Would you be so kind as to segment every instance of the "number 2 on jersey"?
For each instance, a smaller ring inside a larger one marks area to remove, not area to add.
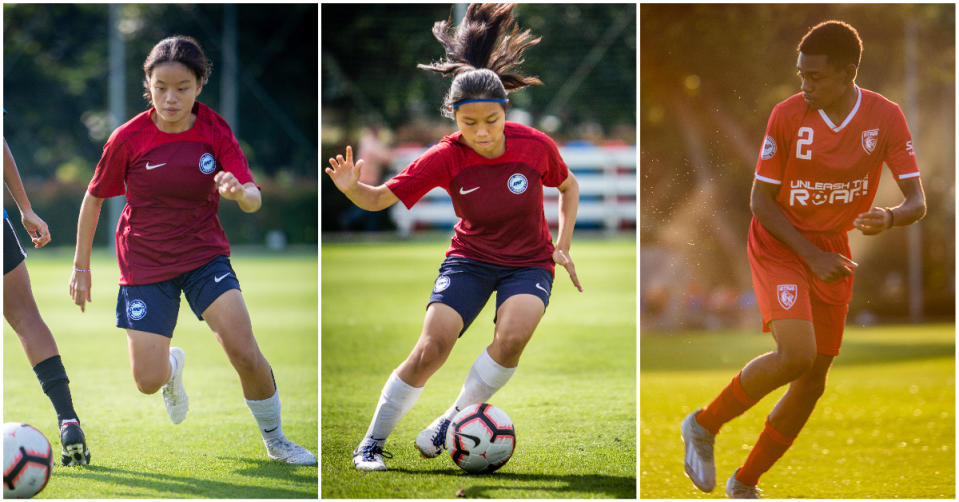
[[[811,147],[805,149],[804,152],[803,147],[812,145],[814,130],[810,127],[801,127],[798,132],[799,138],[797,142],[796,156],[800,159],[811,160]]]

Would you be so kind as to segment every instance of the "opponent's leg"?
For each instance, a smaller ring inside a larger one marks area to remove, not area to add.
[[[389,453],[382,450],[385,440],[400,420],[411,408],[421,393],[426,382],[442,365],[448,357],[463,327],[462,316],[446,304],[433,302],[429,305],[420,337],[410,354],[396,369],[385,384],[368,430],[362,442],[354,451],[354,466],[360,470],[386,470],[384,455],[390,459]]]
[[[28,272],[23,261],[12,270],[4,275],[4,316],[17,334],[43,390],[51,402],[56,412],[60,431],[62,451],[61,460],[64,466],[89,464],[90,453],[73,404],[68,378],[52,334],[40,314],[33,295]]]
[[[312,453],[288,440],[282,431],[281,416],[281,404],[271,367],[261,352],[253,334],[251,320],[239,289],[230,289],[220,295],[202,312],[202,316],[216,336],[239,377],[245,401],[256,422],[270,458],[298,465],[316,465],[316,458]]]
[[[416,445],[423,457],[430,458],[437,456],[444,447],[446,431],[456,413],[468,406],[488,401],[495,393],[506,384],[515,371],[522,352],[536,328],[545,311],[545,305],[539,297],[532,295],[519,294],[508,297],[497,310],[497,319],[493,342],[480,354],[470,369],[460,393],[453,405],[442,415],[436,419],[416,437]]]

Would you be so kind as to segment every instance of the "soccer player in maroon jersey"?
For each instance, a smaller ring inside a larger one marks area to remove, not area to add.
[[[25,261],[26,255],[14,230],[6,210],[3,209],[4,229],[3,310],[4,316],[19,338],[27,358],[39,381],[42,389],[51,402],[57,415],[62,450],[61,461],[64,466],[88,465],[91,457],[73,402],[68,379],[55,339],[41,316],[33,294]],[[3,167],[3,179],[21,213],[21,221],[36,249],[43,247],[52,240],[47,225],[34,211],[24,188],[15,160],[4,138]]]
[[[377,187],[357,182],[364,161],[353,162],[352,148],[332,159],[326,171],[341,191],[359,207],[372,211],[382,210],[400,201],[409,208],[435,186],[448,190],[459,221],[429,300],[421,336],[406,360],[399,365],[386,382],[367,433],[352,455],[355,467],[360,470],[386,470],[383,447],[386,438],[414,404],[429,377],[442,366],[456,342],[483,308],[494,289],[497,293],[494,340],[476,359],[454,404],[418,435],[415,444],[425,458],[435,457],[442,451],[447,428],[454,414],[468,405],[484,402],[508,382],[548,303],[556,263],[565,267],[574,285],[582,292],[569,252],[578,203],[578,184],[560,156],[553,140],[537,130],[505,120],[507,93],[541,81],[508,71],[521,62],[524,49],[539,42],[527,31],[519,32],[509,4],[471,4],[454,35],[447,21],[435,22],[433,34],[446,49],[446,60],[418,67],[455,77],[442,109],[443,115],[455,120],[460,131],[445,137],[394,178]],[[555,247],[543,213],[543,186],[553,186],[559,189],[559,232]]]
[[[839,21],[828,21],[811,28],[799,44],[797,68],[802,91],[777,105],[771,112],[749,203],[753,214],[748,237],[748,253],[764,331],[771,331],[777,350],[754,358],[710,404],[686,416],[681,428],[686,447],[684,468],[696,487],[710,492],[715,486],[714,439],[722,425],[743,413],[768,393],[788,383],[790,387],[768,416],[765,427],[743,465],[728,480],[725,493],[732,498],[758,498],[757,481],[787,450],[803,427],[824,390],[828,368],[839,353],[856,264],[851,257],[846,233],[854,227],[868,236],[918,221],[925,215],[926,205],[910,134],[900,107],[877,93],[857,87],[855,81],[863,45],[854,27]],[[905,198],[897,207],[872,207],[884,162],[889,168]]]
[[[90,254],[103,199],[124,194],[127,199],[116,230],[116,246],[121,278],[116,310],[118,327],[126,329],[133,376],[139,390],[150,395],[160,390],[172,423],[182,423],[188,409],[188,398],[183,384],[184,350],[170,345],[179,310],[181,290],[198,319],[208,322],[239,376],[244,397],[256,421],[270,458],[298,465],[316,465],[315,455],[286,439],[281,427],[280,401],[270,365],[258,348],[237,277],[229,262],[230,247],[216,214],[220,198],[235,201],[244,212],[257,212],[262,200],[245,158],[227,123],[217,113],[197,100],[211,69],[199,44],[191,37],[173,36],[156,43],[144,63],[144,96],[152,106],[115,130],[107,142],[80,208],[74,266],[69,293],[82,311],[91,299]]]

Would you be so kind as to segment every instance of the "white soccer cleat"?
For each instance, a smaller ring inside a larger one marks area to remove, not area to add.
[[[424,458],[433,458],[439,455],[445,447],[445,443],[447,431],[450,424],[450,420],[441,415],[418,434],[415,440],[415,445]]]
[[[365,439],[353,452],[353,462],[356,469],[363,471],[384,471],[388,469],[383,458],[393,458],[391,453],[383,451],[382,446],[382,442],[369,439]]]
[[[760,499],[760,491],[756,486],[748,485],[737,480],[735,476],[739,472],[738,468],[728,481],[726,485],[726,493],[729,498],[742,499]]]
[[[710,492],[715,488],[716,478],[713,448],[715,440],[715,436],[699,424],[695,417],[703,410],[699,409],[689,414],[682,423],[681,427],[682,435],[685,445],[685,472],[697,488],[705,492]]]
[[[265,441],[268,455],[271,459],[282,461],[290,464],[308,466],[313,466],[317,465],[317,459],[311,452],[286,439],[277,439],[269,441]]]
[[[171,420],[175,424],[179,424],[184,420],[188,409],[188,397],[184,389],[182,375],[185,363],[185,354],[183,350],[177,347],[173,347],[168,350],[177,362],[176,368],[171,378],[162,388],[162,396],[168,414]]]

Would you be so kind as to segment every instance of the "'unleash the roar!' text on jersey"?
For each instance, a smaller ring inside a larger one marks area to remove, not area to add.
[[[857,87],[858,97],[856,104],[841,124],[834,124],[822,110],[811,108],[799,93],[778,104],[773,110],[768,122],[766,134],[757,164],[755,175],[758,181],[780,185],[777,201],[792,225],[804,232],[844,233],[853,228],[855,217],[870,210],[878,186],[882,163],[886,163],[897,180],[920,176],[910,134],[903,114],[898,106],[877,93]]]

